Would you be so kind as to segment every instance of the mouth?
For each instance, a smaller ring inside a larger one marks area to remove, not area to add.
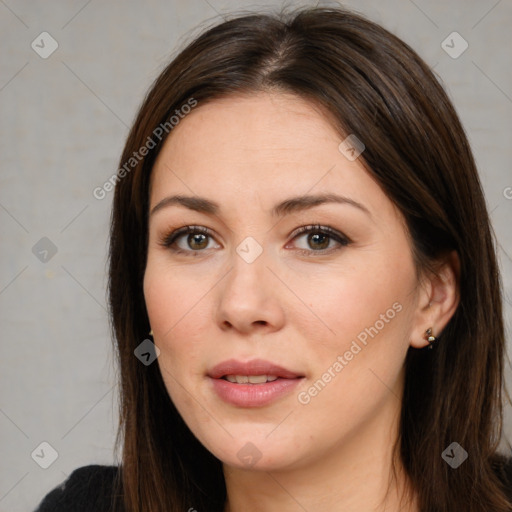
[[[215,366],[208,372],[208,376],[215,379],[230,377],[240,377],[243,379],[252,377],[256,377],[260,378],[265,377],[269,380],[275,380],[274,378],[292,379],[302,377],[303,375],[268,361],[260,359],[254,359],[246,362],[242,362],[234,359],[230,359]],[[248,383],[243,380],[237,383]],[[256,384],[261,382],[252,382]]]
[[[233,383],[240,384],[255,384],[253,385],[263,384],[268,382],[272,382],[278,379],[279,377],[272,375],[226,375],[221,378]]]
[[[266,406],[292,391],[304,377],[304,375],[267,361],[261,360],[254,360],[246,362],[242,362],[232,359],[219,364],[209,371],[208,376],[211,380],[213,389],[219,398],[232,405],[244,408]]]

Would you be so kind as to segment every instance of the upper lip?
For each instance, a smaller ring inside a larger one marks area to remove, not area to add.
[[[260,359],[255,359],[245,362],[239,361],[234,359],[230,359],[218,364],[211,369],[208,374],[212,378],[221,378],[227,375],[254,376],[261,375],[270,375],[290,379],[301,377],[303,376],[273,363]]]

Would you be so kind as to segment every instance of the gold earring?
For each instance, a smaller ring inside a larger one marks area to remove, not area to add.
[[[153,331],[152,328],[149,332],[149,336],[153,336]]]
[[[429,343],[428,348],[431,349],[432,349],[434,344],[438,341],[438,338],[433,335],[432,332],[432,328],[428,328],[425,332],[425,338],[428,342]]]

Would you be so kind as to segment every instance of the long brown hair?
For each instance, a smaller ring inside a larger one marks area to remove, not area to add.
[[[475,163],[464,130],[450,101],[430,69],[409,46],[383,28],[347,10],[327,8],[308,8],[276,15],[258,14],[239,16],[206,30],[179,53],[157,78],[141,106],[124,148],[118,173],[111,222],[109,264],[109,304],[120,369],[120,422],[116,447],[122,444],[122,469],[119,482],[127,512],[200,510],[222,511],[227,496],[221,463],[196,440],[170,400],[157,364],[143,365],[134,355],[134,349],[146,338],[150,327],[142,287],[148,244],[148,185],[153,164],[169,132],[169,118],[192,98],[199,104],[236,93],[274,90],[294,93],[324,108],[342,138],[354,133],[367,146],[360,159],[406,219],[418,272],[433,268],[434,261],[449,251],[457,251],[460,261],[460,303],[434,351],[410,348],[405,361],[406,373],[399,439],[394,446],[416,491],[422,512],[507,511],[512,507],[494,470],[500,459],[497,453],[502,427],[502,392],[505,346],[500,283],[493,234]],[[440,455],[455,440],[470,454],[458,469],[452,469]],[[130,158],[151,140],[153,145],[144,157]],[[156,131],[167,122],[167,130]]]

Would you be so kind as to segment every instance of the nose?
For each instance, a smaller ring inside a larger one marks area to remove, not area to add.
[[[233,253],[232,266],[231,270],[216,290],[217,295],[216,320],[221,329],[225,331],[234,330],[246,334],[256,331],[263,332],[271,332],[281,329],[285,321],[284,302],[285,298],[282,294],[282,285],[269,268],[269,260],[264,251],[257,259],[251,262],[247,262],[235,252]]]

